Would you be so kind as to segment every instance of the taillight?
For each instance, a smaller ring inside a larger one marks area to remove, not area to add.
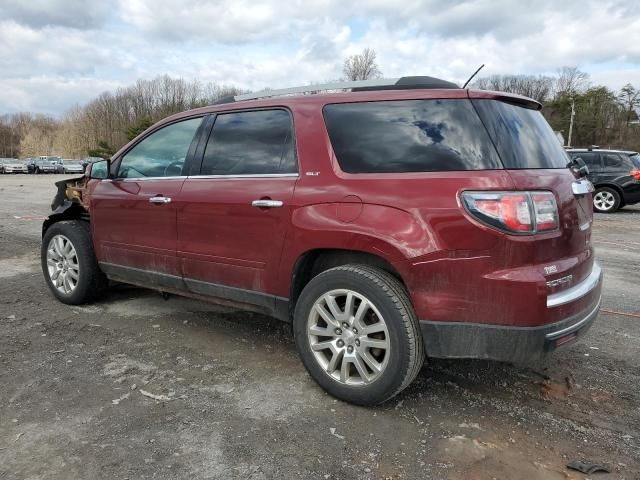
[[[635,180],[640,181],[640,169],[635,169],[631,170],[630,174]]]
[[[540,191],[530,192],[462,192],[461,196],[465,207],[469,213],[482,222],[499,230],[515,234],[531,234],[556,230],[559,226],[558,211],[554,195],[550,192]]]

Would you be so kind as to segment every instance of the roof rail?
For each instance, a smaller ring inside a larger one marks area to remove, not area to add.
[[[240,101],[299,94],[309,94],[321,92],[345,90],[358,91],[391,90],[413,89],[452,88],[459,88],[457,84],[432,77],[424,76],[417,76],[415,77],[406,77],[386,79],[376,79],[340,82],[332,83],[311,85],[274,90],[265,90],[257,92],[238,95],[234,97],[235,101]]]

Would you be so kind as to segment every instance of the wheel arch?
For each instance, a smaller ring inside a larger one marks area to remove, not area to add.
[[[70,220],[79,220],[89,222],[89,212],[77,202],[66,200],[61,204],[43,221],[41,236],[44,237],[45,233],[52,225],[61,221]]]
[[[290,312],[292,312],[302,289],[312,278],[325,271],[338,266],[350,264],[361,264],[379,268],[389,273],[399,280],[406,289],[406,285],[399,271],[387,260],[382,256],[361,250],[344,249],[334,248],[316,248],[303,253],[298,257],[293,266],[290,277],[290,293],[289,298]]]
[[[620,196],[621,202],[624,202],[624,195],[623,191],[621,187],[613,183],[598,183],[593,186],[595,187],[596,191],[601,188],[610,188],[616,191]]]

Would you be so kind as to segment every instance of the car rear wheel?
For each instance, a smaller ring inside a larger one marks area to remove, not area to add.
[[[103,292],[107,284],[106,278],[100,269],[96,260],[90,235],[88,222],[79,221],[63,221],[51,225],[44,235],[41,250],[41,259],[42,269],[49,288],[57,299],[64,303],[76,305],[89,302],[99,297]]]
[[[607,187],[603,187],[597,189],[593,197],[594,211],[601,213],[612,213],[619,209],[621,205],[621,199],[619,193],[614,189]]]
[[[361,405],[375,405],[391,398],[408,386],[418,373],[424,362],[425,354],[418,322],[405,288],[395,277],[378,268],[355,264],[337,267],[326,271],[313,278],[302,291],[295,308],[294,319],[294,334],[297,347],[305,367],[316,382],[330,394],[342,400]]]

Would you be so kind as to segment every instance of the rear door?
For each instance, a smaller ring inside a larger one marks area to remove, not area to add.
[[[200,171],[186,180],[179,198],[178,231],[178,254],[185,282],[192,291],[199,294],[227,298],[249,304],[262,304],[271,309],[274,303],[275,277],[291,215],[291,202],[298,175],[293,124],[290,112],[284,108],[217,114],[204,151]]]
[[[115,178],[100,181],[91,194],[91,208],[93,236],[98,259],[103,270],[112,277],[146,285],[178,287],[180,282],[180,273],[176,256],[177,232],[177,213],[175,201],[186,178],[183,173],[186,161],[195,149],[197,132],[202,120],[201,116],[175,122],[156,130],[145,137],[114,162]]]

